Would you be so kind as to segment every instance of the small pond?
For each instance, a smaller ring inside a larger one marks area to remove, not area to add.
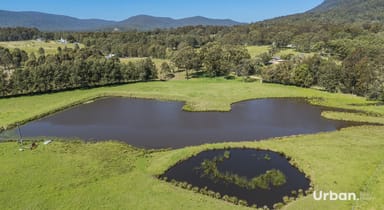
[[[245,101],[233,104],[231,112],[190,112],[182,111],[183,102],[171,102],[152,100],[112,97],[98,100],[94,102],[73,107],[21,126],[21,132],[24,137],[36,137],[40,136],[51,137],[80,138],[89,141],[120,140],[141,148],[180,148],[186,146],[227,141],[257,140],[274,137],[331,131],[356,124],[342,121],[329,120],[321,117],[321,113],[324,108],[317,106],[313,106],[300,99],[265,99]],[[13,130],[15,136],[18,130]]]
[[[310,186],[310,181],[296,168],[291,165],[285,157],[280,154],[270,151],[250,149],[231,149],[229,150],[215,150],[205,151],[178,164],[166,171],[160,178],[166,177],[168,181],[173,179],[179,182],[186,182],[192,185],[201,188],[207,187],[210,191],[219,192],[221,196],[226,195],[231,196],[235,196],[239,199],[247,201],[248,205],[256,204],[259,208],[265,205],[271,208],[275,204],[283,201],[283,196],[293,196],[292,191],[298,192],[300,189],[305,192]],[[235,174],[248,180],[266,173],[269,170],[279,170],[285,177],[285,182],[277,185],[270,185],[268,189],[260,187],[250,189],[246,187],[242,187],[230,181],[220,178],[215,179],[205,174],[202,164],[205,161],[224,156],[225,152],[229,155],[221,161],[217,161],[217,169],[222,174]]]

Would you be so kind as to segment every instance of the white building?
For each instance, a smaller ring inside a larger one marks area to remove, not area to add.
[[[57,41],[62,44],[67,44],[68,42],[65,38],[64,40],[61,36],[61,39]]]

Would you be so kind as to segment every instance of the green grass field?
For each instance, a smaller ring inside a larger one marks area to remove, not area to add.
[[[12,49],[18,48],[25,51],[29,54],[33,52],[37,55],[39,48],[44,48],[46,54],[53,54],[57,53],[57,49],[58,47],[65,48],[65,47],[70,48],[74,48],[74,44],[62,44],[55,41],[43,42],[45,41],[28,40],[30,41],[16,41],[4,42],[0,42],[0,46],[7,48]],[[84,47],[81,43],[79,46],[80,48]]]
[[[271,46],[269,45],[262,45],[260,46],[247,46],[246,48],[251,56],[253,58],[258,56],[264,53],[267,53],[271,48]],[[291,54],[296,55],[313,56],[313,53],[305,53],[299,52],[294,49],[283,49],[281,50],[274,55],[276,56],[283,57]]]
[[[362,193],[370,199],[358,201],[315,201],[311,196],[307,196],[285,206],[287,210],[316,209],[344,210],[355,209],[373,209],[380,210],[384,208],[384,145],[383,138],[384,126],[364,126],[348,128],[333,132],[279,138],[258,142],[244,142],[211,144],[164,151],[150,151],[133,148],[128,145],[115,142],[89,143],[56,141],[48,145],[40,144],[36,150],[19,152],[16,142],[0,143],[0,209],[247,209],[244,207],[238,206],[185,190],[154,178],[177,162],[206,149],[230,147],[246,147],[268,149],[281,152],[292,158],[294,162],[310,176],[315,186],[315,190]],[[366,112],[370,114],[328,113],[329,118],[347,118],[351,120],[374,122],[382,122],[384,114],[384,106],[376,106],[374,102],[367,101],[363,98],[344,94],[333,94],[316,90],[271,84],[245,83],[238,80],[231,80],[217,79],[194,79],[186,81],[152,82],[48,94],[4,99],[0,99],[0,118],[1,126],[6,127],[18,122],[25,122],[72,105],[82,103],[103,96],[121,96],[185,101],[184,110],[205,111],[213,110],[228,111],[232,103],[248,99],[274,97],[302,97],[309,98],[311,103]]]
[[[247,46],[246,48],[251,56],[251,58],[253,58],[260,55],[261,54],[266,53],[270,50],[271,46],[267,45],[263,45],[259,46]]]
[[[120,58],[120,62],[126,64],[129,62],[136,62],[144,59],[146,58],[135,57],[131,57],[133,58]],[[164,59],[152,58],[152,60],[156,66],[158,70],[159,69],[161,68],[161,64],[164,62],[169,62],[169,59]]]

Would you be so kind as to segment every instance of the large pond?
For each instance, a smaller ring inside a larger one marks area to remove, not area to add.
[[[214,150],[203,152],[182,162],[171,168],[160,177],[167,177],[168,181],[173,180],[180,182],[185,182],[197,187],[202,188],[207,187],[209,191],[219,192],[221,196],[226,195],[231,196],[235,196],[239,199],[247,201],[248,205],[256,204],[259,207],[267,206],[271,208],[276,203],[283,203],[283,196],[294,196],[309,189],[310,185],[310,181],[296,168],[291,165],[285,157],[277,153],[270,151],[247,149],[232,149],[228,150]],[[201,164],[206,160],[211,160],[217,157],[224,156],[225,151],[228,151],[228,156],[221,161],[217,161],[217,168],[220,174],[224,174],[237,175],[248,180],[266,173],[269,170],[279,170],[285,177],[285,181],[276,186],[270,185],[268,189],[259,187],[253,189],[249,189],[240,186],[230,181],[220,178],[215,179],[204,173],[204,169]]]
[[[330,131],[353,125],[353,123],[342,121],[329,120],[321,117],[321,113],[324,108],[317,106],[313,106],[300,99],[266,99],[245,101],[233,104],[231,112],[190,112],[182,111],[183,102],[170,102],[151,100],[114,97],[101,99],[94,102],[77,106],[26,124],[21,127],[21,132],[24,137],[35,137],[40,136],[53,137],[79,138],[90,141],[119,140],[138,147],[149,148],[178,148],[186,146],[227,141],[257,140],[274,137]]]

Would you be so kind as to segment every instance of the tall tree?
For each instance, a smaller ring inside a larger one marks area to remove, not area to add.
[[[147,81],[157,79],[157,70],[156,66],[153,62],[151,58],[147,58],[143,60],[142,60],[137,63],[137,68],[140,73],[140,80],[145,81]]]
[[[313,83],[314,79],[309,68],[307,64],[298,64],[293,70],[292,83],[298,86],[305,87],[309,87],[314,84]]]
[[[175,52],[174,53],[171,59],[171,60],[175,65],[178,69],[187,71],[186,72],[186,78],[189,79],[189,72],[192,70],[199,70],[202,64],[200,56],[196,51],[195,49],[189,46],[187,46]]]
[[[170,66],[168,62],[163,62],[161,65],[160,70],[160,74],[162,79],[165,80],[170,79],[172,72],[173,72],[171,67]]]
[[[226,75],[228,74],[230,70],[230,66],[228,63],[228,59],[225,59],[225,52],[222,47],[215,43],[216,44],[209,44],[202,48],[201,51],[203,59],[203,65],[205,69],[209,76],[213,77]]]
[[[12,56],[9,50],[10,49],[2,48],[0,46],[0,65],[2,65],[4,69],[5,70],[9,70],[9,69],[13,63]]]
[[[3,69],[1,67],[0,69],[0,96],[5,96],[7,93],[7,86],[6,75]]]
[[[322,62],[319,68],[320,74],[319,72],[318,84],[326,90],[332,92],[336,92],[340,89],[341,75],[341,67],[331,60],[327,60]]]

